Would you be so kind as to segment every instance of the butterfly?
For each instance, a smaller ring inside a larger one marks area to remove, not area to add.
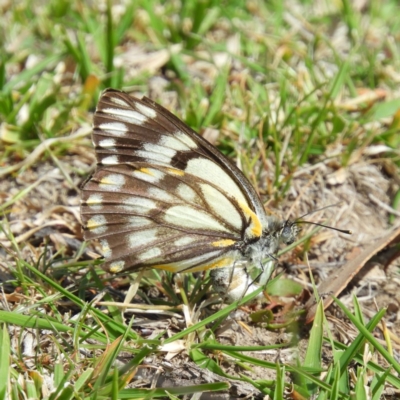
[[[105,261],[104,265],[111,273],[130,272],[144,268],[155,268],[173,272],[193,272],[220,269],[229,271],[237,265],[255,264],[262,268],[264,258],[274,259],[281,243],[290,244],[296,239],[299,229],[295,223],[268,216],[255,189],[239,169],[217,149],[166,109],[146,97],[139,99],[121,91],[106,89],[101,96],[94,114],[92,141],[95,147],[97,168],[93,176],[86,183],[82,191],[81,212],[84,236],[86,240],[98,239]]]

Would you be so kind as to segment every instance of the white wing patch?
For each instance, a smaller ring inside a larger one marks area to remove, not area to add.
[[[158,229],[154,228],[153,229],[143,230],[129,234],[128,239],[132,249],[137,249],[135,248],[141,247],[155,241],[157,236]]]
[[[143,214],[145,215],[157,207],[157,203],[153,200],[141,197],[132,196],[132,197],[123,201],[123,204],[120,205],[125,211],[134,213]]]
[[[116,143],[114,139],[108,138],[106,139],[102,139],[104,140],[99,141],[99,147],[106,148],[112,148],[116,146]]]
[[[111,258],[112,254],[112,251],[107,240],[105,239],[101,239],[103,240],[100,240],[101,249],[102,249],[103,256],[107,258]]]
[[[143,181],[145,181],[151,183],[155,183],[159,181],[165,177],[165,173],[159,170],[152,168],[142,168],[134,171],[132,175],[137,178]]]
[[[119,137],[125,136],[128,131],[128,127],[123,123],[115,122],[111,122],[107,123],[99,124],[99,128],[104,132],[112,136]]]
[[[136,105],[135,106],[138,111],[150,119],[152,119],[156,118],[157,114],[156,111],[138,102],[134,104]]]
[[[139,125],[139,126],[144,124],[148,119],[148,117],[134,110],[128,110],[117,108],[119,109],[111,108],[104,108],[103,112],[111,115],[121,120],[132,124]]]
[[[107,223],[106,218],[102,215],[95,215],[87,221],[87,226],[90,231],[95,234],[99,235],[105,233],[107,230]]]
[[[162,135],[158,143],[161,147],[172,149],[176,151],[191,151],[189,150],[194,149],[197,147],[196,143],[191,140],[185,140],[185,137],[182,137],[182,134],[178,132],[174,136]]]
[[[125,261],[119,260],[117,261],[115,261],[110,264],[110,272],[115,274],[123,270],[125,265]]]
[[[155,144],[149,143],[143,144],[143,150],[138,150],[134,152],[134,154],[145,159],[150,163],[155,163],[159,162],[162,165],[170,165],[172,159],[176,154],[176,150],[171,149],[167,147],[163,147]]]
[[[115,104],[117,104],[117,105],[129,108],[131,107],[131,105],[123,100],[119,97],[111,97],[111,101]]]
[[[147,226],[152,224],[153,222],[149,219],[145,217],[137,216],[130,216],[128,219],[129,226],[132,228],[139,228]]]
[[[227,173],[219,166],[216,163],[204,158],[196,158],[188,161],[185,171],[187,173],[189,173],[213,184],[217,187],[221,187],[226,193],[228,193],[239,201],[247,204],[247,200],[245,198],[243,194],[237,185]]]
[[[186,237],[182,237],[178,239],[177,239],[173,242],[173,246],[178,247],[184,246],[191,243],[195,240],[193,237],[187,236]]]
[[[229,201],[227,197],[213,187],[207,184],[201,184],[200,186],[205,198],[207,203],[213,211],[223,219],[232,225],[237,229],[240,230],[242,226],[243,222],[240,214],[237,210],[233,205],[231,201]]]
[[[198,196],[197,195],[195,191],[189,186],[184,183],[180,183],[178,187],[177,188],[177,193],[181,198],[189,203],[194,203],[197,199]]]
[[[119,164],[119,160],[117,155],[112,155],[114,156],[109,156],[102,159],[101,163],[105,165],[115,165]]]
[[[198,147],[195,141],[191,138],[186,133],[178,131],[174,135],[175,139],[176,138],[180,141],[184,143],[192,150],[197,148]]]
[[[140,254],[139,254],[138,258],[143,261],[151,259],[154,259],[162,254],[162,252],[160,248],[156,247],[154,247]]]
[[[105,175],[101,180],[99,184],[99,186],[102,190],[114,192],[120,191],[125,183],[125,178],[123,175],[119,174],[108,174],[110,175]]]
[[[91,194],[86,201],[86,203],[90,208],[94,210],[98,210],[102,208],[103,198],[103,196],[99,194]]]
[[[165,190],[155,187],[150,187],[147,192],[150,196],[167,203],[172,203],[177,200],[176,198]]]
[[[179,205],[177,206],[173,206],[166,210],[164,217],[165,222],[178,226],[192,230],[204,229],[205,230],[214,230],[222,232],[229,232],[229,230],[227,229],[211,216],[204,212],[186,205]]]

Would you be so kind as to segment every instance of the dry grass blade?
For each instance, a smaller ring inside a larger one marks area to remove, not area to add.
[[[42,154],[50,147],[55,144],[62,143],[68,143],[81,138],[88,136],[91,132],[91,127],[85,127],[80,129],[75,133],[69,136],[48,139],[43,142],[28,156],[20,162],[10,166],[3,168],[0,172],[0,178],[1,178],[13,172],[20,171],[21,169],[25,169],[32,165],[39,160]]]

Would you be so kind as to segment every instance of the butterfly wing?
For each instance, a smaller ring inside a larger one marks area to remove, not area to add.
[[[81,211],[85,239],[99,239],[108,266],[112,271],[129,270],[146,266],[169,270],[173,272],[201,270],[232,265],[242,243],[259,240],[266,225],[266,217],[261,203],[254,189],[238,168],[232,164],[219,151],[167,110],[146,98],[139,100],[119,91],[108,89],[102,94],[94,116],[93,140],[98,164],[97,171],[83,189]]]

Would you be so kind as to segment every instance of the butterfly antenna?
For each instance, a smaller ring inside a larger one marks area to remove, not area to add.
[[[340,202],[333,204],[317,209],[311,211],[301,216],[294,221],[294,224],[309,224],[319,226],[337,231],[341,233],[348,234],[352,234],[352,230],[345,230],[337,228],[322,224],[314,222],[308,221],[302,221],[301,219],[307,216],[317,212],[331,207],[335,207],[341,204],[341,202]]]
[[[314,225],[330,229],[346,234],[351,235],[353,232],[350,230],[345,230],[322,224],[314,222],[308,221],[302,221],[296,220],[296,223],[299,224],[301,223],[306,224]]]

